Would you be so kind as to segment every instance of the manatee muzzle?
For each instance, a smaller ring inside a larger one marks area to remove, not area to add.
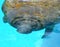
[[[11,22],[12,24],[11,25],[17,28],[17,31],[21,33],[26,34],[33,32],[31,31],[39,30],[41,25],[40,24],[40,20],[37,19],[39,18],[31,17],[17,17]]]

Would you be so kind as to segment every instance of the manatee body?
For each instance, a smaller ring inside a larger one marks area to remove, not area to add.
[[[17,29],[17,31],[24,34],[28,34],[32,32],[33,31],[41,30],[42,29],[46,28],[45,33],[42,37],[43,39],[45,37],[52,32],[53,28],[55,24],[60,23],[60,1],[58,0],[43,0],[41,1],[42,0],[38,1],[40,0],[36,1],[32,0],[34,1],[30,0],[32,1],[28,1],[14,0],[9,1],[11,0],[5,0],[4,4],[3,5],[2,9],[5,15],[3,18],[3,21],[6,23],[8,23]]]

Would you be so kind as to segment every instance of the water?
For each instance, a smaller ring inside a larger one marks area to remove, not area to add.
[[[53,31],[49,36],[49,38],[47,38],[41,39],[41,38],[44,33],[44,31],[45,29],[31,33],[32,34],[21,34],[16,31],[16,29],[11,26],[7,23],[4,23],[3,21],[3,17],[4,15],[2,11],[2,5],[4,1],[5,0],[0,0],[0,47],[60,47],[60,26],[59,28],[60,24],[56,25]]]
[[[4,23],[3,21],[3,17],[4,15],[2,11],[2,5],[4,1],[5,0],[0,0],[0,47],[40,47],[42,43],[42,39],[41,38],[44,33],[44,30],[46,29],[44,29],[40,31],[34,32],[30,34],[25,35],[27,34],[21,34],[16,31],[16,29],[11,26],[7,23]]]
[[[43,42],[41,46],[42,47],[60,47],[60,23],[58,24],[56,24],[53,31],[49,36],[49,38],[43,40]]]

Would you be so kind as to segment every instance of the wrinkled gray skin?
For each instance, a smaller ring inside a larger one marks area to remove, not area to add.
[[[14,27],[18,29],[16,30],[21,33],[26,34],[30,33],[35,30],[39,30],[41,27],[40,28],[41,24],[40,26],[40,21],[37,16],[35,16],[34,17],[33,12],[37,10],[32,7],[27,6],[29,7],[20,7],[22,8],[15,10],[17,9],[13,9],[6,13],[8,14],[5,15],[8,15],[4,17],[4,22],[8,22],[10,24]],[[25,10],[26,11],[30,14],[28,15],[24,14]],[[23,14],[20,14],[21,11]],[[18,13],[18,17],[17,15]],[[6,21],[6,19],[7,19],[7,20]]]
[[[3,17],[5,24],[7,22],[11,25],[16,28],[18,32],[25,34],[28,34],[32,32],[33,31],[40,30],[44,28],[46,28],[45,33],[42,37],[43,39],[45,37],[52,32],[54,25],[60,22],[60,11],[59,13],[58,11],[53,8],[52,9],[50,8],[51,9],[49,14],[47,14],[46,10],[43,8],[42,12],[40,8],[40,7],[27,6],[23,6],[25,7],[22,7],[18,9],[12,9],[6,13],[6,17],[5,15],[4,18]],[[42,17],[36,16],[32,13],[36,12],[40,13],[40,12],[44,14],[44,16],[47,16],[47,18],[42,20],[40,18]],[[3,10],[4,13],[6,9],[4,5]],[[27,16],[25,13],[26,11],[28,14]],[[57,15],[57,11],[58,13]],[[48,11],[48,10],[47,9],[47,11]],[[20,12],[21,12],[21,13],[20,14]],[[24,14],[21,14],[22,13]],[[18,15],[17,16],[17,14],[18,14]],[[56,18],[55,19],[55,17],[56,17]]]

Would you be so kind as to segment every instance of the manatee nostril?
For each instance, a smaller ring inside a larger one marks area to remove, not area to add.
[[[20,26],[18,26],[17,31],[23,34],[28,34],[32,32],[32,27],[30,25],[24,24]]]

